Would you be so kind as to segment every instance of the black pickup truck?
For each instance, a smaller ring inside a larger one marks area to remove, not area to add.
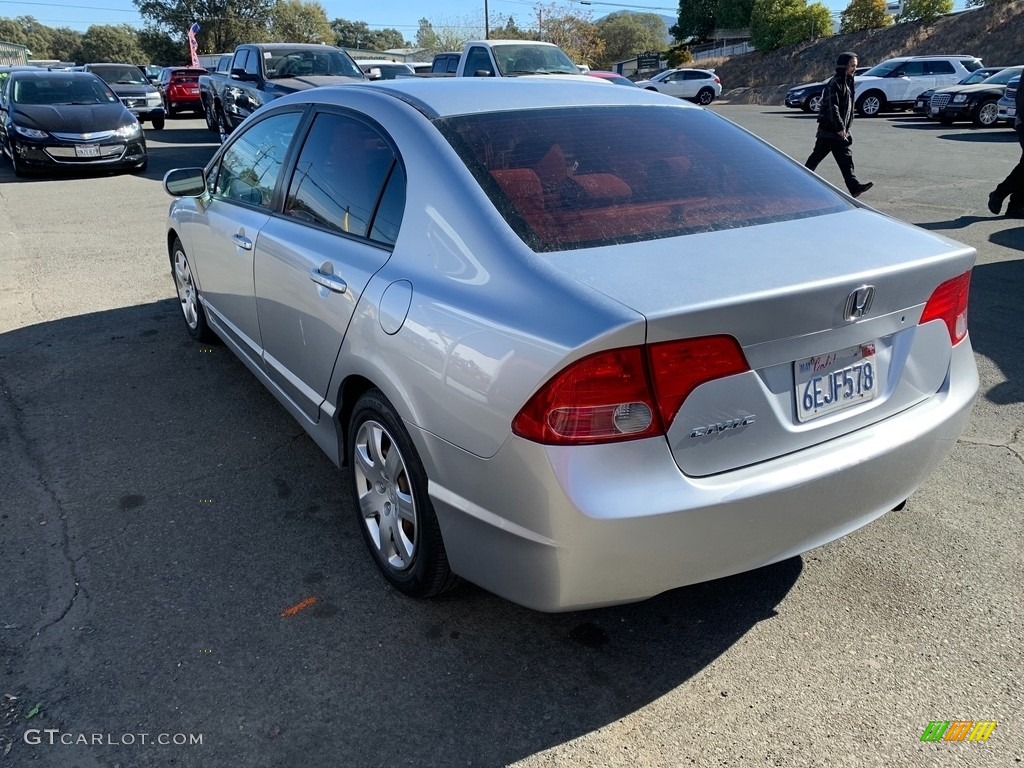
[[[222,141],[250,114],[266,103],[287,94],[320,86],[366,81],[366,77],[350,56],[343,50],[326,45],[308,44],[268,43],[239,45],[230,57],[222,57],[214,71],[198,79],[207,124],[210,129],[220,133]]]

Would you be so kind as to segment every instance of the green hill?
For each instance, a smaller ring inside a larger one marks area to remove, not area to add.
[[[927,26],[917,22],[898,24],[882,30],[870,30],[811,41],[765,53],[757,52],[729,58],[712,65],[721,78],[725,90],[721,100],[745,103],[781,104],[789,85],[825,79],[833,73],[836,56],[843,51],[856,51],[862,65],[872,65],[894,56],[938,54],[971,54],[979,57],[988,65],[1008,65],[1024,64],[1024,0],[985,6],[944,17]]]

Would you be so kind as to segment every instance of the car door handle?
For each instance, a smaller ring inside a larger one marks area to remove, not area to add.
[[[310,279],[319,285],[333,292],[340,293],[345,293],[347,290],[347,283],[339,277],[323,273],[318,268],[313,268],[310,272]]]
[[[246,250],[252,250],[252,241],[248,238],[241,234],[234,234],[232,238],[237,246]]]

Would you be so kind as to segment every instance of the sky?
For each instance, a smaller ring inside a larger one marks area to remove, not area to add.
[[[343,18],[353,21],[364,21],[373,29],[396,28],[410,41],[414,41],[419,18],[426,17],[436,26],[483,28],[484,0],[442,0],[428,5],[419,0],[384,0],[378,3],[354,2],[350,0],[319,0],[327,12],[328,19]],[[67,27],[84,32],[90,24],[129,24],[142,27],[142,20],[131,0],[0,0],[0,17],[32,16],[45,25],[53,27]],[[557,4],[562,7],[591,13],[595,19],[616,11],[626,10],[676,16],[678,0],[637,0],[633,3],[563,0]],[[486,0],[492,23],[512,15],[522,27],[532,22],[536,2],[532,0]],[[834,12],[843,11],[849,0],[823,0]],[[956,0],[956,7],[961,9],[964,0]]]

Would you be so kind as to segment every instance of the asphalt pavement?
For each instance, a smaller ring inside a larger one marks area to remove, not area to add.
[[[560,615],[533,613],[469,585],[434,601],[414,602],[386,586],[365,550],[340,472],[228,350],[191,341],[176,305],[165,244],[167,198],[158,181],[168,168],[204,165],[216,148],[201,120],[169,120],[165,131],[146,130],[152,157],[146,174],[20,180],[0,161],[0,765],[70,768],[324,766],[1010,766],[1024,761],[1024,566],[1024,333],[1024,222],[990,215],[986,196],[1020,156],[1013,132],[938,125],[903,114],[854,122],[857,175],[876,184],[863,200],[879,210],[977,248],[969,326],[983,384],[970,425],[939,472],[899,511],[827,547],[758,571],[673,591],[640,604]],[[777,107],[716,105],[712,107],[802,161],[813,146],[814,117]],[[921,742],[929,721],[996,721],[985,742]],[[818,172],[838,185],[838,168],[827,158]]]

